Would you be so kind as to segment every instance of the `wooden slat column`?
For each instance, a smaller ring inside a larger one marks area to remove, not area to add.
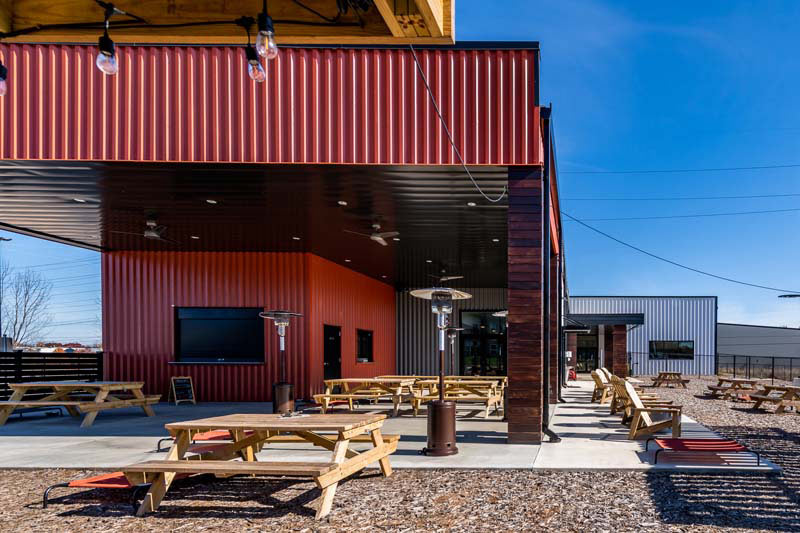
[[[543,271],[542,266],[542,242],[543,204],[541,168],[513,167],[509,169],[508,252],[508,357],[508,443],[541,443],[543,386],[542,365],[542,335],[543,327],[542,292]]]
[[[627,340],[627,325],[614,325],[612,335],[612,372],[616,375],[623,378],[628,376]]]

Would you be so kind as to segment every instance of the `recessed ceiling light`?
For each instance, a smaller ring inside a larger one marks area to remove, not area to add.
[[[501,240],[497,238],[493,238],[492,241],[492,242],[497,243],[501,242],[499,241]]]
[[[301,238],[297,236],[293,236],[292,239],[296,241],[302,240],[301,239]]]
[[[433,262],[432,260],[428,259],[427,258],[426,263],[430,263],[429,264]]]
[[[206,199],[206,201],[208,204],[215,205],[218,203],[216,200],[212,199]]]
[[[475,207],[477,204],[474,202],[467,202],[467,206],[471,207]]]
[[[347,206],[348,204],[348,202],[343,200],[340,200],[336,203],[341,206]]]
[[[399,242],[400,240],[400,238],[399,237],[395,237],[391,240]]]
[[[345,262],[350,263],[351,261],[351,259],[345,259]]]
[[[195,235],[191,235],[191,239],[198,240],[200,239],[200,237]]]
[[[80,203],[86,203],[87,201],[85,199],[79,198],[73,198],[74,201]]]

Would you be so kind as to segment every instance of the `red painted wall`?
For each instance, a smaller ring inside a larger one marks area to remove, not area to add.
[[[298,397],[308,397],[322,386],[322,323],[343,317],[343,336],[362,324],[374,326],[376,341],[376,374],[394,372],[394,291],[391,287],[309,254],[297,253],[141,252],[110,252],[103,254],[103,333],[106,356],[106,378],[117,380],[145,380],[147,392],[167,394],[170,375],[189,375],[193,377],[198,398],[202,401],[267,401],[271,399],[271,385],[277,374],[277,336],[271,323],[265,322],[265,363],[257,365],[175,365],[173,356],[174,306],[258,307],[290,309],[305,315],[290,325],[287,343],[289,379],[296,385]],[[343,376],[356,376],[361,369],[346,366],[348,340],[343,341]],[[387,340],[378,349],[378,338]]]
[[[311,328],[309,339],[310,352],[314,358],[311,368],[318,372],[312,374],[312,382],[322,382],[323,343],[323,326],[327,324],[342,327],[342,377],[367,377],[396,374],[395,341],[395,292],[393,287],[375,280],[317,256],[310,255],[310,284],[312,297],[309,324]],[[356,363],[356,329],[373,330],[373,351],[374,361],[370,363]]]

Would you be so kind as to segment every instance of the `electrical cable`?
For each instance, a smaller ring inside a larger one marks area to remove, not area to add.
[[[587,197],[569,198],[562,198],[561,201],[673,201],[696,200],[710,200],[733,199],[749,199],[768,198],[791,197],[799,197],[800,193],[789,193],[787,194],[748,195],[736,196],[709,196],[687,197],[640,197],[636,198],[630,197],[609,197],[591,198]]]
[[[672,169],[654,169],[632,170],[603,171],[599,170],[575,171],[562,171],[563,174],[615,174],[619,175],[628,174],[655,174],[678,173],[692,173],[717,172],[760,170],[777,169],[800,168],[800,164],[785,164],[783,165],[769,165],[738,167],[694,168]]]
[[[621,240],[598,229],[567,213],[562,211],[563,215],[583,226],[597,233],[622,245],[651,257],[678,267],[684,269],[710,277],[737,284],[783,293],[787,293],[800,294],[800,291],[779,288],[746,282],[708,272],[685,265],[660,256],[637,247]]]
[[[789,209],[766,210],[748,211],[704,214],[674,215],[635,217],[622,217],[600,218],[583,218],[582,221],[623,221],[646,220],[678,219],[691,218],[700,218],[729,216],[775,213],[796,212],[800,211],[800,208],[787,208]]]
[[[429,83],[419,61],[413,45],[409,44],[417,70],[423,82],[435,111],[439,118],[441,124],[446,133],[448,139],[451,146],[455,152],[463,168],[479,193],[488,201],[492,203],[498,203],[503,199],[507,191],[507,186],[504,186],[500,196],[494,199],[488,196],[481,188],[469,170],[460,152],[455,143],[449,128],[444,119]]]

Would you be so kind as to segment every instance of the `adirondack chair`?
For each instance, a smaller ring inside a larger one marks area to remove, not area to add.
[[[599,371],[592,371],[591,374],[595,384],[591,400],[593,403],[598,401],[601,405],[611,401],[613,394],[613,388],[610,383],[607,382]]]
[[[604,367],[601,367],[597,370],[601,373],[605,375],[604,376],[609,383],[613,375],[608,369]]]
[[[630,383],[624,382],[627,394],[633,406],[633,418],[631,422],[629,434],[629,439],[634,440],[640,436],[652,434],[671,427],[673,438],[679,438],[681,434],[681,411],[682,407],[673,405],[667,406],[662,406],[646,405],[639,396]],[[666,420],[654,421],[651,414],[664,414],[669,416]]]
[[[622,411],[622,421],[625,425],[632,419],[634,406],[631,399],[628,394],[626,385],[630,386],[637,394],[640,400],[645,404],[649,406],[660,407],[666,407],[672,404],[672,401],[663,400],[652,394],[647,394],[633,386],[628,382],[616,376],[612,375],[611,382],[613,393],[610,409],[610,414],[615,414]]]

